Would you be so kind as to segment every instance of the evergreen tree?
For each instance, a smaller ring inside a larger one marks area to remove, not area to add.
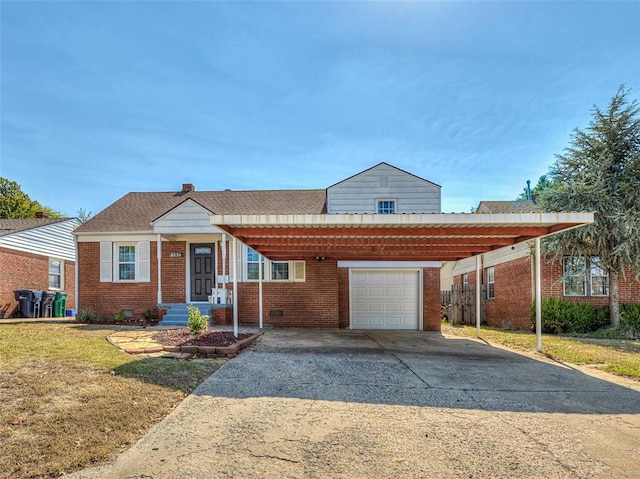
[[[544,211],[581,211],[594,212],[594,224],[552,236],[544,241],[545,250],[556,259],[560,259],[565,255],[599,257],[601,267],[608,271],[610,316],[612,326],[619,325],[619,277],[633,275],[640,278],[640,116],[637,101],[628,101],[629,91],[620,87],[605,111],[594,105],[590,126],[584,131],[576,129],[571,138],[570,146],[561,154],[556,156],[556,161],[549,171],[554,187],[544,189],[540,196],[540,204]]]

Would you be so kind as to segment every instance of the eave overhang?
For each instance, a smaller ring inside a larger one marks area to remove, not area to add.
[[[517,214],[299,214],[210,215],[211,224],[219,227],[271,260],[290,260],[320,258],[343,260],[443,261],[452,261],[472,256],[534,238],[541,237],[593,223],[593,213],[521,213]]]

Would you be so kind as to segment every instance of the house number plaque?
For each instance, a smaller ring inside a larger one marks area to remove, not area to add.
[[[170,252],[169,257],[173,258],[182,257],[183,257],[183,253],[179,252]]]

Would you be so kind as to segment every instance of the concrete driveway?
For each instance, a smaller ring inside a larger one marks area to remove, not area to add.
[[[267,331],[253,346],[219,369],[165,419],[111,465],[74,474],[74,478],[484,478],[637,478],[640,470],[640,384],[593,371],[575,368],[489,346],[481,341],[444,337],[437,333],[417,332],[276,329]]]

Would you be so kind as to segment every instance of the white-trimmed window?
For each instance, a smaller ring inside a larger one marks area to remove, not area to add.
[[[377,206],[375,211],[379,214],[396,214],[396,199],[379,199],[375,201]]]
[[[487,289],[487,299],[495,299],[495,272],[494,267],[490,267],[486,269]]]
[[[607,271],[603,268],[599,257],[595,256],[593,257],[565,257],[563,260],[563,294],[566,296],[609,296],[609,279]]]
[[[289,281],[289,261],[275,261],[271,263],[271,279],[274,281]]]
[[[601,266],[600,257],[590,257],[590,290],[591,296],[609,296],[609,279],[607,271]]]
[[[262,279],[265,280],[265,263],[264,258],[257,252],[251,248],[247,248],[247,264],[246,262],[247,270],[247,280],[260,280],[260,264],[262,268]]]
[[[100,282],[150,282],[150,244],[147,240],[138,242],[100,242]]]
[[[49,289],[62,289],[64,284],[64,263],[62,260],[50,258],[49,261]]]
[[[466,286],[468,283],[468,273],[464,273],[462,276],[462,282],[463,286]]]
[[[118,244],[116,247],[116,277],[117,281],[136,281],[136,244]]]

